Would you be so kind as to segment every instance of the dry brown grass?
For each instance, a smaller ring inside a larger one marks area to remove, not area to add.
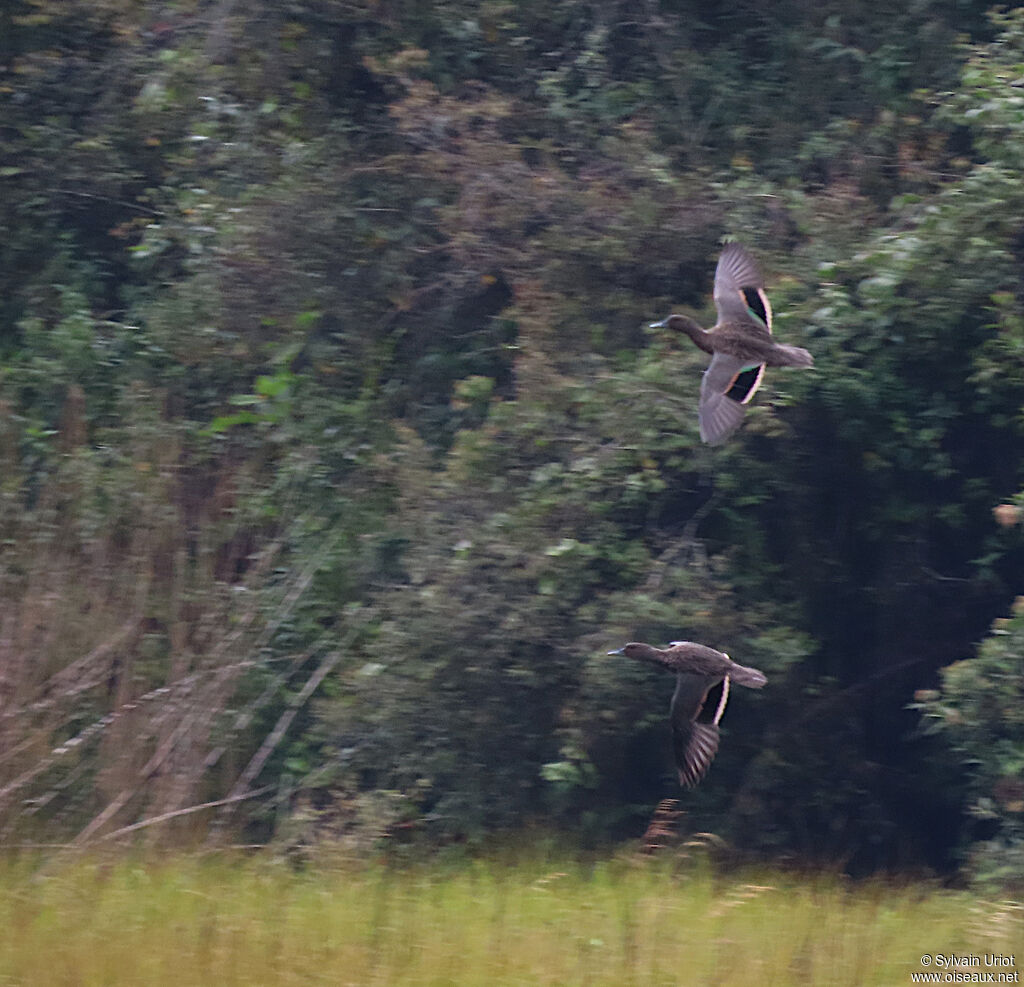
[[[168,823],[153,834],[186,837],[194,816],[181,810],[229,795],[240,796],[239,775],[245,766],[225,757],[229,741],[250,727],[245,710],[226,713],[243,676],[259,659],[260,650],[309,584],[308,572],[280,581],[272,601],[261,590],[280,547],[264,536],[261,548],[236,509],[243,476],[224,462],[203,467],[192,462],[169,422],[140,420],[129,449],[115,451],[82,445],[81,412],[70,394],[62,420],[57,467],[28,510],[13,455],[0,465],[9,482],[0,491],[0,833],[8,842],[50,834],[82,845],[143,819],[165,818]],[[236,748],[254,747],[261,738],[246,738]],[[150,395],[139,408],[160,406]]]

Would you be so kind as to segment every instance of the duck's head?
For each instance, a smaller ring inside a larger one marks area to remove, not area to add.
[[[662,328],[666,328],[673,331],[686,333],[695,330],[699,332],[703,331],[702,327],[692,318],[688,316],[679,314],[671,314],[661,321],[650,323],[649,328],[655,329]]]
[[[620,655],[634,659],[642,659],[646,657],[652,649],[650,645],[640,643],[632,642],[627,644],[623,647],[607,653],[609,656],[616,655]]]

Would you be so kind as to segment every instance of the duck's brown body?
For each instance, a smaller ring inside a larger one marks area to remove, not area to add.
[[[658,649],[646,644],[633,642],[609,654],[622,654],[632,659],[655,664],[676,673],[677,681],[670,708],[674,752],[679,781],[682,786],[689,787],[698,783],[707,771],[717,751],[719,739],[719,722],[724,712],[731,682],[751,688],[761,688],[768,680],[759,670],[737,664],[725,653],[694,642],[673,642],[668,649]],[[710,693],[718,684],[723,684],[722,695],[713,714],[707,702]]]
[[[738,244],[730,243],[723,250],[716,269],[714,295],[718,323],[707,331],[688,316],[674,314],[654,326],[663,326],[687,335],[701,350],[713,356],[702,380],[699,415],[701,439],[708,444],[720,444],[740,425],[747,404],[759,388],[766,366],[811,367],[814,357],[805,349],[775,342],[771,334],[772,314],[760,272],[752,257]]]
[[[712,355],[720,353],[752,365],[750,369],[757,365],[806,368],[813,365],[813,357],[806,349],[776,342],[768,329],[755,323],[735,322],[721,323],[706,331],[689,317],[675,314],[663,321],[665,326],[688,336],[700,349]]]
[[[759,670],[740,665],[732,660],[727,654],[704,645],[692,642],[674,642],[668,649],[659,649],[643,643],[629,643],[621,651],[626,657],[659,665],[673,672],[693,674],[714,679],[713,685],[727,676],[737,684],[759,689],[767,682],[766,678]]]

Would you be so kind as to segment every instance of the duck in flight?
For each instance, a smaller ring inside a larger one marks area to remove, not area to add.
[[[622,648],[608,653],[655,664],[676,673],[676,687],[670,704],[670,719],[673,737],[673,747],[679,782],[682,787],[694,787],[705,775],[718,749],[720,721],[728,699],[730,681],[751,688],[762,688],[768,680],[761,671],[734,663],[727,654],[697,643],[674,640],[667,649],[659,649],[643,643],[629,643]],[[708,701],[709,695],[718,684],[722,685],[721,695],[713,712]]]
[[[772,310],[764,290],[764,281],[757,264],[745,248],[736,243],[728,243],[720,255],[715,275],[714,300],[717,312],[717,324],[707,331],[689,316],[673,314],[650,327],[665,327],[683,333],[712,358],[702,380],[699,408],[700,437],[706,444],[715,445],[723,443],[741,423],[745,408],[759,387],[767,366],[811,367],[814,359],[806,349],[775,342],[772,336]]]

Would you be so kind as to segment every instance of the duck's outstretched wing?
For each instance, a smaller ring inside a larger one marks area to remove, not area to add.
[[[749,253],[737,243],[729,243],[724,247],[719,259],[715,274],[714,297],[719,324],[730,322],[762,324],[770,333],[772,324],[771,306],[764,291],[764,281],[757,264]]]
[[[716,678],[679,672],[671,706],[670,718],[673,736],[673,747],[679,782],[682,787],[691,787],[697,784],[706,773],[718,749],[719,737],[718,723],[725,706],[724,698],[719,704],[710,722],[702,722],[700,718],[710,691],[718,682]]]
[[[764,371],[764,364],[751,368],[739,359],[717,351],[702,378],[699,408],[700,437],[706,444],[715,445],[722,443],[738,428],[744,416],[745,406],[759,387]]]

